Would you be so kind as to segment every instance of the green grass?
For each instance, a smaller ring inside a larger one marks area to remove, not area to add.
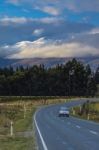
[[[15,123],[14,128],[15,126],[15,131],[18,132],[22,132],[28,130],[32,130],[32,120],[33,122],[32,118],[34,113],[36,109],[34,106],[34,109],[33,107],[31,111],[26,111],[26,114],[24,119],[24,114],[22,111],[19,118],[21,119],[18,119]]]
[[[8,137],[10,138],[0,139],[0,150],[35,150],[35,146],[34,139],[32,138],[16,137],[12,138]]]

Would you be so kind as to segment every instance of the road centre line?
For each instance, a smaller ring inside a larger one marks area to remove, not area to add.
[[[98,133],[92,130],[90,130],[90,134],[91,133],[95,135],[99,134]]]
[[[81,127],[78,125],[75,126],[80,129]]]

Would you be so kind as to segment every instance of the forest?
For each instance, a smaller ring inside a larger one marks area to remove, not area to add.
[[[4,68],[0,68],[0,96],[94,96],[97,90],[97,84],[99,84],[99,66],[95,72],[92,71],[89,65],[85,65],[79,61],[78,62],[75,58],[70,61],[69,61],[65,64],[58,65],[54,67],[50,68],[45,68],[45,66],[44,65],[40,65],[29,67],[24,68],[23,66],[20,66],[16,68],[13,68],[12,66]]]

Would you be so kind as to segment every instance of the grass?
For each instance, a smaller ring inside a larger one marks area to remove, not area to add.
[[[33,107],[31,111],[27,111],[25,115],[25,119],[24,117],[24,113],[22,112],[19,118],[21,119],[18,119],[15,123],[15,128],[16,132],[23,132],[27,130],[32,130],[32,118],[34,113],[36,109],[36,107],[34,107],[34,109]]]
[[[12,137],[14,138],[8,137],[10,138],[0,139],[0,150],[35,150],[35,146],[33,145],[35,145],[34,140],[33,138],[17,137]]]
[[[33,131],[33,120],[32,118],[37,106],[35,106],[33,102],[32,104],[31,101],[23,103],[19,102],[13,103],[14,102],[3,104],[0,105],[1,110],[0,117],[0,150],[35,150],[36,148],[35,139]],[[13,123],[14,134],[12,137],[10,134],[10,121],[13,120],[14,124]],[[24,110],[24,104],[26,108],[25,112]]]
[[[88,104],[86,104],[84,111],[83,109],[83,113],[81,113],[82,106],[77,106],[71,109],[71,115],[75,116],[79,118],[93,121],[98,122],[99,122],[99,102],[92,102]]]

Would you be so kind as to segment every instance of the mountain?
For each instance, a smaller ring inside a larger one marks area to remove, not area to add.
[[[31,66],[35,65],[44,64],[46,68],[47,67],[53,67],[58,64],[64,64],[68,61],[72,59],[73,58],[39,58],[23,59],[6,59],[0,58],[0,67],[6,67],[13,66],[15,69],[16,67],[21,65],[25,67],[27,66]],[[87,64],[89,64],[94,71],[98,66],[99,64],[99,57],[84,57],[86,58],[82,57],[84,58],[75,58],[80,61],[86,65]]]
[[[0,68],[9,67],[9,66],[13,66],[13,64],[18,62],[20,60],[16,59],[6,59],[0,58]]]

